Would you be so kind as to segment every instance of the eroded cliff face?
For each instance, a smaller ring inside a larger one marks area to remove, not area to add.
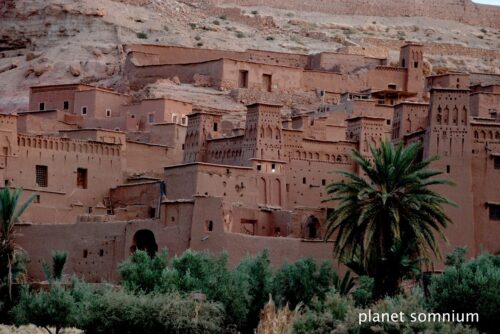
[[[286,9],[294,11],[313,11],[325,13],[345,15],[383,16],[392,17],[402,16],[415,17],[425,17],[462,22],[467,24],[487,26],[495,28],[500,28],[500,8],[495,6],[481,5],[468,0],[415,0],[411,1],[389,0],[330,0],[326,1],[320,0],[310,0],[306,1],[300,0],[208,0],[214,4],[220,5],[257,6],[266,6]]]
[[[249,48],[290,52],[310,53],[324,51],[340,51],[378,57],[389,57],[390,62],[397,61],[399,47],[405,39],[425,43],[427,56],[435,71],[451,69],[478,72],[498,72],[500,68],[500,30],[489,27],[489,15],[496,15],[497,8],[477,6],[468,1],[437,1],[430,7],[429,0],[401,2],[413,4],[409,7],[395,4],[393,9],[386,11],[379,0],[356,0],[363,6],[352,6],[357,1],[212,0],[187,1],[161,0],[0,0],[0,112],[14,112],[27,108],[29,86],[77,82],[93,83],[113,88],[123,92],[131,92],[122,70],[125,58],[123,45],[132,43],[170,45],[242,51]],[[483,26],[468,25],[452,21],[445,21],[423,17],[408,17],[413,13],[438,17],[452,13],[460,22],[476,15],[485,20]],[[334,15],[339,12],[356,14],[371,13],[385,16]],[[279,7],[242,7],[239,5],[264,5]],[[490,9],[491,14],[484,14],[484,8]],[[176,89],[172,94],[180,94]]]

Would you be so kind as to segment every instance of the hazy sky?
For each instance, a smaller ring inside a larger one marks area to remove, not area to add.
[[[496,5],[500,6],[500,0],[472,0],[473,2],[478,3],[489,4]]]

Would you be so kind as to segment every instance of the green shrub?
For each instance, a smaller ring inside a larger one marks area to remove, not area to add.
[[[220,21],[216,20],[215,19],[212,23],[215,25],[220,25]]]
[[[68,254],[64,251],[56,251],[52,253],[52,268],[49,268],[49,266],[46,262],[42,263],[44,274],[47,280],[60,280],[62,277]]]
[[[333,291],[331,291],[326,294],[326,299],[322,302],[315,298],[312,301],[310,306],[306,308],[304,312],[300,316],[296,318],[293,324],[293,334],[321,334],[328,334],[335,330],[340,321],[344,320],[346,314],[354,308],[353,302],[349,298],[343,297],[339,294]]]
[[[198,34],[196,37],[195,35],[195,40],[199,41],[200,39],[201,41],[201,38]]]
[[[31,292],[28,288],[22,289],[18,304],[11,310],[16,325],[22,325],[31,323],[44,328],[55,327],[55,333],[59,333],[62,328],[76,325],[79,313],[77,305],[70,291],[64,288],[59,284],[53,284],[48,291]],[[46,329],[51,333],[50,329]]]
[[[144,251],[137,251],[119,265],[118,270],[121,277],[123,286],[129,291],[136,293],[150,293],[157,290],[162,285],[168,283],[162,281],[162,275],[168,264],[168,255],[166,251],[159,252],[155,257],[151,257]]]
[[[228,19],[227,18],[227,16],[225,15],[221,15],[220,14],[219,19],[224,20]]]
[[[358,280],[359,285],[353,293],[352,295],[356,306],[361,307],[368,307],[373,301],[373,292],[374,282],[373,278],[366,276],[360,276]]]
[[[245,34],[243,32],[239,31],[237,32],[236,33],[236,37],[241,38],[245,37]]]
[[[270,262],[267,250],[264,250],[263,252],[254,257],[248,257],[243,259],[235,270],[240,273],[248,282],[249,309],[248,310],[247,320],[244,325],[245,329],[250,330],[257,327],[261,310],[269,299],[269,295],[271,292],[273,275],[271,269]]]
[[[454,264],[446,269],[443,274],[432,278],[430,288],[430,304],[433,309],[439,312],[474,313],[479,313],[479,323],[474,324],[479,330],[494,333],[498,326],[496,323],[500,317],[500,256],[496,256],[489,254],[483,254],[471,261],[464,262],[456,252],[450,258],[454,260],[449,262]],[[462,252],[461,257],[465,256]]]
[[[136,34],[137,38],[142,39],[147,39],[148,37],[148,35],[144,32],[139,32]]]
[[[300,301],[307,306],[314,296],[317,296],[320,300],[324,299],[326,292],[330,290],[335,273],[329,263],[325,262],[318,266],[315,260],[311,259],[302,259],[292,264],[285,263],[281,269],[276,274],[273,283],[273,296],[279,305],[284,305],[288,302],[292,310]]]

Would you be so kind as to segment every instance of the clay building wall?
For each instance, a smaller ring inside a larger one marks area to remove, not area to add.
[[[498,241],[498,235],[500,235],[499,213],[500,206],[500,123],[487,122],[479,121],[473,121],[471,125],[473,133],[471,170],[472,174],[472,191],[474,195],[474,200],[473,207],[474,211],[475,243],[475,250],[476,254],[485,249],[495,254],[500,254],[500,245]]]
[[[155,82],[159,77],[164,78],[172,78],[177,76],[182,83],[193,83],[195,79],[195,75],[206,77],[203,84],[209,86],[220,87],[223,68],[223,62],[222,58],[196,63],[168,64],[164,65],[138,66],[132,63],[128,56],[125,63],[125,72],[130,82],[131,89],[137,89],[141,88],[149,83]]]
[[[52,251],[57,250],[64,250],[68,252],[68,258],[65,269],[66,274],[70,275],[75,274],[89,282],[115,282],[119,280],[117,269],[118,264],[129,256],[131,247],[136,243],[139,236],[145,231],[152,232],[159,249],[168,249],[170,256],[180,254],[189,247],[190,225],[172,224],[165,227],[156,220],[133,220],[125,222],[79,222],[75,224],[44,224],[22,225],[17,227],[17,235],[16,239],[26,252],[30,254],[30,261],[28,265],[28,271],[32,280],[45,280],[41,263],[50,262]],[[190,219],[190,215],[186,214],[186,218]]]
[[[424,159],[437,155],[441,158],[432,163],[430,167],[444,173],[441,177],[453,180],[456,186],[438,186],[434,189],[457,204],[457,207],[446,206],[446,213],[454,223],[447,227],[446,234],[450,242],[449,245],[441,243],[443,253],[449,252],[458,245],[467,246],[470,250],[475,249],[474,230],[474,195],[472,191],[472,171],[471,167],[472,161],[472,137],[470,124],[469,91],[462,89],[443,89],[431,89],[430,103],[428,116],[429,124],[426,130],[424,142]]]
[[[500,85],[500,74],[484,73],[475,73],[473,72],[469,74],[470,78],[470,84],[472,85],[476,85],[480,84],[485,86],[488,85]],[[498,57],[498,55],[495,56]]]
[[[394,111],[394,118],[392,126],[392,139],[394,142],[398,142],[404,139],[404,137],[415,132],[427,129],[428,123],[428,111],[429,105],[424,103],[416,103],[404,102],[406,103],[401,103],[395,106]]]
[[[137,142],[131,141],[127,141],[127,146],[125,154],[126,158],[126,170],[129,175],[142,174],[158,177],[163,177],[163,167],[170,165],[182,163],[182,150],[167,147],[163,145]]]
[[[246,62],[230,59],[223,59],[223,69],[221,87],[225,89],[246,88],[267,91],[301,90],[302,75],[303,69],[276,65],[270,65],[250,62]],[[247,71],[244,76],[243,71]]]
[[[30,87],[29,104],[29,111],[40,110],[49,110],[53,109],[69,111],[73,111],[74,107],[75,95],[77,91],[87,88],[87,85],[75,84],[70,84],[66,85],[54,85],[46,86]]]
[[[500,24],[497,19],[500,15],[500,10],[497,6],[477,4],[469,0],[448,0],[437,2],[429,0],[425,0],[409,2],[405,2],[394,0],[389,1],[375,0],[367,0],[343,1],[339,0],[327,1],[316,0],[314,1],[308,1],[292,0],[288,1],[278,0],[265,1],[261,0],[210,0],[215,4],[220,5],[225,4],[227,5],[232,4],[242,6],[267,6],[271,7],[297,11],[311,11],[343,15],[353,15],[386,16],[390,17],[397,16],[422,16],[446,20],[453,20],[474,25],[482,25],[496,28],[500,28]]]
[[[488,93],[478,92],[470,95],[470,105],[471,115],[475,117],[489,118],[500,119],[500,93]]]
[[[396,85],[395,88],[397,90],[406,90],[406,70],[403,68],[386,67],[380,66],[368,72],[368,86],[373,90],[384,90],[389,88],[389,85]],[[355,89],[351,91],[360,91]]]
[[[307,91],[314,90],[320,90],[329,92],[334,93],[340,93],[345,91],[345,77],[339,73],[336,73],[321,71],[308,70],[303,72],[302,81],[302,89]]]
[[[206,162],[218,164],[233,165],[245,165],[242,161],[242,154],[243,152],[242,147],[244,138],[242,134],[238,136],[230,137],[228,138],[224,137],[216,139],[212,139],[207,141],[208,149]]]
[[[470,82],[469,74],[465,73],[446,73],[446,74],[430,76],[426,78],[426,90],[430,90],[432,88],[469,88]]]
[[[283,52],[279,52],[263,50],[252,49],[248,49],[244,54],[245,56],[245,60],[252,62],[263,63],[271,65],[279,65],[293,67],[305,68],[307,65],[309,56],[305,54],[289,53]]]
[[[20,133],[35,133],[39,134],[50,133],[54,133],[62,129],[75,129],[76,125],[66,122],[66,116],[71,114],[66,112],[57,110],[49,110],[45,111],[25,112],[18,113],[17,124],[17,131]]]
[[[321,53],[310,55],[308,67],[312,69],[345,73],[349,73],[363,67],[373,67],[386,64],[384,60],[375,58],[370,58],[357,54],[344,53],[322,52]]]
[[[110,189],[110,200],[114,220],[123,221],[138,219],[160,218],[161,194],[161,181],[148,180],[150,181],[135,182],[128,184],[124,184]]]
[[[151,125],[148,139],[148,143],[166,145],[167,147],[176,149],[181,155],[181,160],[178,162],[182,162],[183,148],[186,135],[187,127],[182,125],[171,123],[160,123]]]
[[[90,89],[79,91],[75,93],[74,113],[82,115],[85,118],[95,118],[100,119],[108,117],[118,116],[120,114],[120,110],[122,106],[130,101],[130,97],[125,95],[119,94],[112,91],[93,88]]]

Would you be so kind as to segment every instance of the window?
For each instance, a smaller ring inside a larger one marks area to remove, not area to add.
[[[394,90],[398,89],[397,88],[397,85],[395,84],[388,84],[388,88]]]
[[[155,121],[155,115],[154,113],[150,113],[148,116],[148,122],[150,123],[154,123]]]
[[[213,131],[217,132],[218,130],[218,124],[219,123],[215,122],[213,124]]]
[[[271,171],[274,173],[276,170],[276,166],[273,162],[271,166]]]
[[[418,68],[419,64],[417,61],[415,62],[414,63],[414,68]]]
[[[306,184],[306,177],[303,177],[303,181],[302,179],[303,184]]]
[[[450,174],[449,173],[451,172],[451,168],[450,165],[447,165],[446,168],[446,173]]]
[[[34,200],[33,198],[33,203],[40,203],[40,195],[36,194],[38,195],[35,195]]]
[[[48,170],[47,166],[41,165],[36,165],[36,185],[39,187],[47,187],[48,185]]]
[[[85,249],[83,252],[83,258],[87,258],[88,256],[88,250]]]
[[[494,169],[500,169],[500,156],[495,156],[494,159]]]
[[[187,125],[187,117],[182,117],[181,120],[181,124],[183,125]]]
[[[205,227],[206,232],[210,232],[213,231],[213,221],[211,220],[207,221],[206,220]]]
[[[45,106],[43,102],[42,101],[39,105],[39,110],[42,110],[40,111],[45,110]]]
[[[262,79],[263,87],[265,91],[270,92],[272,91],[272,75],[268,74],[263,74]]]
[[[87,113],[87,106],[86,108],[85,106],[81,108],[81,113],[82,115],[86,115]]]
[[[66,110],[70,109],[69,108],[69,101],[64,101],[63,105],[63,109]]]
[[[386,124],[389,125],[391,125],[391,120],[386,120]]]
[[[407,66],[406,65],[405,59],[402,59],[402,66],[403,68]]]
[[[87,189],[87,169],[83,168],[78,168],[77,171],[77,187],[83,189]]]
[[[172,117],[172,121],[173,123],[177,123],[178,121],[178,116],[175,114],[173,114]]]
[[[257,170],[260,171],[262,167],[259,163],[257,166]]]
[[[492,220],[500,221],[500,205],[496,204],[488,204],[489,210],[489,219]]]
[[[106,117],[111,117],[111,109],[106,109]]]
[[[100,249],[99,254],[100,257],[103,257],[104,255],[104,250],[102,249]]]
[[[241,88],[248,88],[248,71],[246,70],[240,70],[239,73],[239,78],[238,87]]]
[[[325,186],[326,184],[326,180],[324,179],[322,179],[322,185]]]

